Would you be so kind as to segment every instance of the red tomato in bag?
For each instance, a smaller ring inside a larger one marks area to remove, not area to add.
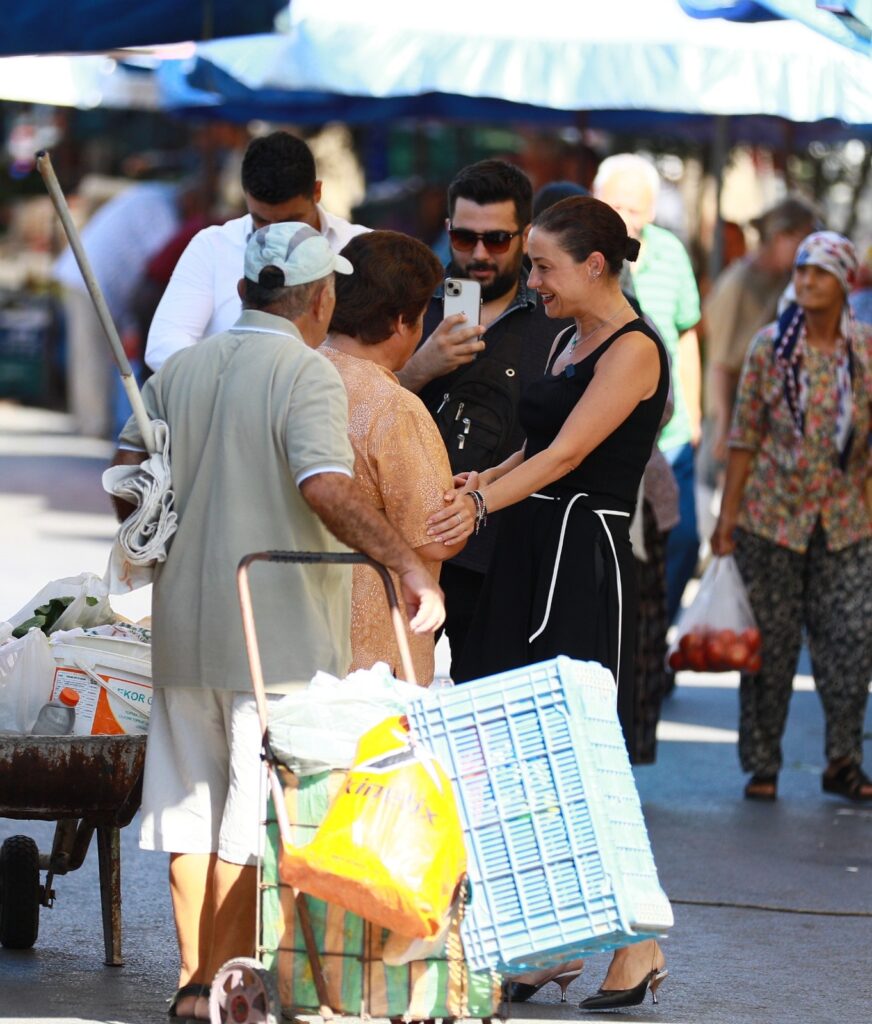
[[[685,653],[688,668],[693,671],[703,671],[707,668],[706,647],[706,638],[704,633],[700,632],[693,632],[688,635]]]
[[[705,642],[705,650],[707,666],[711,671],[717,671],[722,670],[726,654],[726,648],[722,639],[718,632],[712,631],[707,636]]]
[[[747,645],[751,655],[756,654],[760,651],[761,645],[761,635],[759,630],[755,627],[750,627],[741,633],[741,638]]]
[[[726,654],[726,660],[731,668],[742,670],[745,669],[750,653],[747,645],[742,639],[738,639],[727,647]]]

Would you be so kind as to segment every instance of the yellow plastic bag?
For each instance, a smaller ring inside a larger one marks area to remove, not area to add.
[[[354,764],[311,843],[302,848],[284,846],[280,869],[282,880],[304,892],[345,909],[404,936],[425,937],[437,934],[466,868],[465,846],[454,796],[447,776],[434,759],[412,745],[403,719],[396,717],[385,720],[360,738]]]

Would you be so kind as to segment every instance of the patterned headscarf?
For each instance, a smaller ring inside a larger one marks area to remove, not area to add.
[[[774,357],[782,370],[784,381],[784,394],[791,413],[798,439],[803,436],[808,392],[808,377],[803,365],[806,345],[805,313],[797,302],[791,286],[789,300],[779,315],[777,335],[774,346]],[[847,298],[858,271],[858,260],[851,241],[834,231],[820,231],[807,236],[797,249],[794,267],[817,265],[837,278]],[[838,394],[838,406],[835,439],[841,469],[846,468],[853,440],[853,381],[855,368],[852,341],[854,322],[849,305],[844,301],[840,324],[840,345],[836,375]]]
[[[838,279],[846,295],[851,291],[857,276],[859,267],[856,251],[850,240],[834,231],[820,231],[809,235],[799,244],[794,261],[795,268],[811,265],[817,266],[827,271]]]

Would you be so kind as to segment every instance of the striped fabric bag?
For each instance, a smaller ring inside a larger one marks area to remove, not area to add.
[[[471,972],[464,961],[460,935],[463,901],[459,899],[450,925],[444,951],[441,956],[390,967],[381,959],[389,932],[331,904],[307,896],[312,924],[328,989],[329,1003],[335,1012],[374,1017],[404,1017],[413,1021],[437,1017],[488,1018],[496,1014],[500,999],[500,976],[493,972]],[[294,904],[292,890],[280,882],[278,859],[281,843],[276,822],[269,820],[262,867],[260,959],[277,979],[283,1010],[318,1012],[319,1003]],[[304,777],[281,773],[294,844],[303,845],[310,841],[344,778],[344,771]]]

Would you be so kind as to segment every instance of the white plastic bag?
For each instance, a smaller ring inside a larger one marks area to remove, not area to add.
[[[761,665],[761,637],[734,556],[714,557],[702,576],[697,594],[689,607],[684,610],[677,623],[677,634],[667,653],[668,664],[671,669],[713,672],[737,670],[750,673],[759,672]]]
[[[370,669],[361,669],[340,680],[327,673],[318,672],[305,690],[293,693],[270,705],[269,742],[274,753],[297,775],[306,776],[334,769],[347,770],[353,765],[358,741],[367,731],[386,718],[404,713],[409,701],[420,698],[425,691],[415,685],[395,679],[386,663],[378,662]]]
[[[22,638],[13,640],[0,646],[0,732],[26,733],[30,731],[42,706],[50,699],[55,667],[48,638],[35,627]]]
[[[49,632],[72,629],[76,627],[86,628],[113,622],[115,618],[108,601],[108,588],[105,582],[94,573],[83,573],[78,576],[56,580],[47,584],[21,609],[8,620],[15,629],[34,616],[35,610],[55,599],[72,598],[71,602],[49,628]]]

